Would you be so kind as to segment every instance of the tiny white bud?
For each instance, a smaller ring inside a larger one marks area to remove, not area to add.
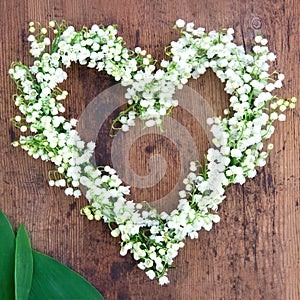
[[[46,37],[43,42],[45,42],[43,43],[47,46],[49,46],[51,43],[50,39]]]
[[[94,217],[96,221],[100,221],[101,219],[101,215],[97,214],[96,213]]]
[[[256,44],[257,43],[261,43],[262,39],[262,36],[256,36],[255,39]]]
[[[283,112],[285,111],[287,107],[285,105],[281,105],[279,108],[280,111]]]
[[[176,22],[176,26],[179,28],[183,28],[185,25],[185,21],[181,19],[178,19]]]
[[[144,58],[143,61],[143,65],[149,65],[150,62],[148,58]]]
[[[296,103],[297,102],[297,98],[296,97],[292,97],[291,100],[292,103]]]
[[[274,112],[270,114],[270,118],[271,120],[275,120],[279,117],[278,116],[277,112]]]
[[[129,131],[129,126],[125,124],[123,124],[121,128],[122,131],[125,132]]]
[[[119,228],[117,228],[111,231],[111,235],[114,237],[118,237],[120,235],[120,231]]]
[[[261,41],[261,45],[265,46],[266,44],[267,46],[268,40],[266,39],[262,39]]]
[[[57,170],[58,172],[62,174],[63,172],[64,174],[64,168],[63,167],[59,167]]]
[[[280,99],[277,101],[277,105],[280,106],[284,103],[284,100],[283,99]]]
[[[91,214],[87,216],[88,220],[90,220],[90,221],[94,219],[94,216]]]
[[[75,198],[77,198],[81,196],[81,191],[79,190],[75,190],[73,194]]]
[[[146,127],[151,127],[155,125],[155,121],[153,120],[149,120],[145,122]]]
[[[28,41],[31,42],[35,41],[35,39],[34,35],[29,35],[28,37]]]
[[[227,30],[227,34],[232,35],[234,34],[234,29],[232,28],[228,28]]]
[[[270,106],[272,109],[276,109],[278,106],[276,102],[274,102],[270,104]]]
[[[27,131],[27,127],[24,125],[20,127],[20,131],[22,132],[26,132]]]
[[[41,28],[41,32],[42,34],[46,34],[47,33],[47,29],[45,28]]]
[[[141,51],[141,48],[140,47],[136,47],[135,50],[135,51],[138,55]]]

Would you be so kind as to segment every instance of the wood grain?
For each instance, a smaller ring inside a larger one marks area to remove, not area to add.
[[[236,32],[236,42],[244,44],[249,51],[256,34],[261,33],[270,40],[270,48],[277,54],[277,62],[272,66],[286,74],[285,87],[280,91],[280,95],[299,97],[300,58],[299,19],[299,1],[242,1],[232,0],[198,1],[194,0],[168,1],[93,1],[89,0],[65,1],[33,1],[1,0],[0,23],[1,27],[0,62],[1,76],[0,80],[1,106],[0,207],[16,227],[23,221],[29,231],[33,247],[54,257],[76,270],[96,286],[107,299],[300,299],[300,257],[299,126],[299,106],[294,112],[288,112],[286,122],[278,124],[272,140],[275,146],[266,166],[260,170],[258,176],[243,186],[231,186],[226,193],[227,199],[220,207],[221,222],[209,232],[201,232],[198,240],[188,240],[175,262],[177,269],[170,271],[171,285],[163,287],[149,281],[130,256],[120,257],[118,241],[111,237],[104,223],[91,222],[79,215],[79,209],[87,202],[83,198],[76,201],[65,196],[62,190],[51,188],[47,185],[47,172],[51,165],[28,157],[26,153],[19,149],[12,148],[10,144],[19,134],[8,120],[18,113],[11,99],[16,90],[7,73],[11,61],[31,62],[26,39],[28,22],[32,20],[46,24],[50,19],[66,20],[77,28],[95,23],[111,24],[116,23],[129,48],[140,46],[146,49],[159,61],[164,57],[163,50],[177,35],[171,28],[178,18],[194,21],[197,26],[205,26],[208,30],[234,26]],[[167,194],[177,181],[179,160],[178,149],[165,137],[150,134],[136,140],[130,151],[130,161],[134,170],[143,176],[150,172],[148,163],[152,154],[161,153],[167,163],[167,173],[162,184],[146,189],[133,189],[133,199],[146,198],[151,201]],[[115,84],[111,79],[96,72],[74,65],[68,71],[69,77],[64,86],[71,93],[66,102],[67,116],[79,117],[87,104],[100,92]],[[226,106],[227,97],[222,90],[222,86],[210,71],[201,78],[188,84],[206,98],[215,111],[221,112]],[[176,109],[173,117],[185,126],[196,141],[197,148],[203,154],[207,148],[207,141],[193,118],[188,124],[186,112]],[[97,150],[99,163],[110,162],[110,152],[111,142],[107,136],[107,125],[99,132]]]

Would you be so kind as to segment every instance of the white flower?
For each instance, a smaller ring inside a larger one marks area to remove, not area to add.
[[[261,43],[262,39],[263,39],[262,36],[256,36],[255,39],[256,44],[257,43]]]
[[[153,265],[153,261],[151,259],[147,259],[144,264],[145,268],[151,268]]]
[[[262,39],[260,43],[262,44],[260,45],[265,45],[269,42],[268,41],[267,39]]]
[[[286,115],[282,114],[281,113],[278,117],[278,120],[281,121],[285,121],[286,119]]]
[[[79,120],[74,119],[73,117],[70,121],[71,126],[76,126],[78,121]]]
[[[273,53],[269,53],[268,56],[268,60],[273,61],[276,59],[276,55]]]
[[[57,170],[58,172],[62,174],[63,172],[64,174],[65,169],[63,167],[59,167]]]
[[[188,32],[192,32],[194,29],[194,23],[192,22],[188,23],[186,25],[186,31]]]
[[[73,195],[73,188],[70,187],[65,189],[65,194],[68,195]]]
[[[152,270],[150,270],[146,272],[146,274],[152,281],[155,277],[156,276],[154,271]]]
[[[183,190],[179,192],[179,197],[183,199],[184,198],[186,197],[186,192]]]
[[[26,132],[27,130],[27,126],[24,125],[20,127],[20,131],[22,132]]]
[[[190,165],[190,171],[195,172],[197,170],[197,166],[196,166],[195,162],[191,162]]]
[[[41,30],[40,30],[42,34],[46,34],[47,33],[47,29],[45,28],[41,28]]]
[[[79,198],[81,195],[81,191],[77,189],[77,190],[74,191],[73,195],[75,198]]]
[[[227,34],[232,35],[234,34],[234,29],[232,28],[228,28],[227,30]]]
[[[35,36],[33,35],[29,35],[28,37],[28,41],[31,42],[35,41]]]
[[[273,120],[279,119],[278,118],[278,113],[276,112],[274,112],[270,114],[270,119]]]
[[[118,237],[120,235],[120,231],[119,228],[117,228],[111,231],[111,235],[114,237]]]
[[[281,80],[277,80],[276,82],[275,80],[274,86],[277,88],[281,88],[282,86],[282,81]]]
[[[50,21],[49,23],[49,27],[53,27],[51,28],[55,27],[55,22],[54,21]]]
[[[213,118],[208,118],[207,120],[207,124],[210,125],[212,125],[214,122]]]
[[[275,85],[273,83],[269,83],[265,88],[266,88],[266,90],[270,92],[274,90],[275,89]]]
[[[93,151],[94,150],[96,146],[95,142],[94,142],[90,141],[92,142],[87,143],[87,149]]]
[[[125,256],[127,254],[128,250],[127,248],[121,248],[120,254],[121,256]]]
[[[155,121],[153,120],[149,120],[145,122],[145,124],[147,127],[151,127],[155,125]]]
[[[127,132],[129,130],[129,126],[125,124],[123,124],[121,129],[122,129],[123,132]]]
[[[243,154],[242,153],[239,149],[232,149],[231,152],[231,156],[237,158],[237,159],[241,158]]]
[[[165,60],[162,60],[161,63],[161,67],[163,68],[167,68],[169,66],[169,62]]]
[[[176,22],[176,26],[179,28],[183,28],[185,25],[185,21],[181,19],[178,19]]]

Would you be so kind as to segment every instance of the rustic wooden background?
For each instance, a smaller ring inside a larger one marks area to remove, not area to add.
[[[109,232],[103,223],[91,222],[79,215],[79,210],[87,201],[83,198],[76,201],[65,196],[63,191],[47,186],[47,171],[52,165],[28,157],[22,150],[13,148],[10,144],[19,134],[8,120],[18,113],[11,99],[16,90],[7,72],[12,61],[32,62],[28,54],[27,29],[29,20],[38,21],[46,25],[50,19],[65,20],[79,29],[83,25],[89,26],[95,23],[111,24],[116,23],[129,48],[140,46],[146,49],[160,61],[163,57],[163,50],[177,35],[171,28],[178,18],[196,22],[196,26],[205,26],[208,30],[232,27],[236,29],[236,42],[245,44],[249,51],[255,34],[261,33],[270,40],[270,47],[279,57],[273,66],[286,74],[285,85],[279,95],[299,96],[300,59],[299,18],[299,0],[275,1],[237,1],[233,0],[217,1],[186,0],[174,1],[101,1],[97,0],[35,1],[1,0],[0,24],[1,28],[0,60],[1,78],[1,117],[0,122],[1,136],[1,171],[0,207],[16,227],[23,221],[29,231],[33,247],[63,262],[81,274],[97,287],[106,299],[300,299],[300,266],[299,119],[299,109],[287,112],[287,122],[278,124],[272,142],[276,145],[266,165],[254,180],[248,180],[244,186],[231,186],[227,192],[227,201],[220,206],[221,222],[209,232],[201,232],[198,240],[188,241],[175,262],[177,269],[170,271],[171,285],[162,287],[149,281],[130,256],[120,257],[118,241],[110,236]],[[161,152],[168,163],[168,169],[164,183],[149,189],[133,189],[133,199],[147,198],[151,201],[166,194],[177,181],[179,158],[177,148],[165,138],[150,133],[132,144],[130,160],[134,169],[141,175],[147,175],[149,156]],[[70,96],[66,101],[67,115],[78,117],[93,97],[114,83],[111,78],[75,65],[69,71],[69,78],[64,87],[70,91]],[[221,85],[212,73],[208,72],[197,81],[188,83],[209,101],[215,110],[221,112],[226,106],[226,97]],[[104,129],[100,135],[97,152],[99,163],[109,162],[110,141]],[[193,136],[197,137],[199,125],[187,122],[185,111],[176,109],[173,117],[183,122]],[[207,147],[207,142],[197,139],[197,146],[203,153]]]

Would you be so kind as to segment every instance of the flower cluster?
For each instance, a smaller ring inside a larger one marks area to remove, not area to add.
[[[219,217],[216,213],[218,206],[225,198],[225,188],[232,183],[244,184],[247,178],[253,178],[256,174],[256,168],[264,165],[269,152],[274,147],[270,143],[263,152],[263,140],[268,139],[274,131],[273,121],[285,121],[285,109],[295,107],[296,98],[285,100],[271,94],[276,88],[281,88],[284,75],[276,72],[270,73],[268,61],[273,61],[276,56],[267,49],[267,40],[257,35],[252,53],[246,53],[244,48],[233,43],[233,28],[220,32],[213,31],[206,33],[204,28],[194,28],[194,24],[178,20],[175,27],[182,34],[178,41],[172,42],[167,53],[171,59],[161,61],[161,69],[156,69],[154,60],[143,50],[138,47],[131,51],[125,48],[123,39],[117,36],[116,26],[95,26],[77,31],[73,27],[51,21],[48,28],[56,35],[52,43],[46,35],[49,30],[31,22],[29,40],[31,44],[30,53],[36,58],[31,67],[15,62],[9,72],[19,91],[13,98],[21,113],[12,120],[22,133],[32,133],[21,137],[13,145],[22,147],[30,156],[55,163],[56,169],[49,172],[49,185],[64,187],[66,195],[77,197],[84,193],[90,204],[80,211],[90,220],[104,220],[109,226],[112,236],[121,238],[121,255],[126,255],[129,251],[150,279],[158,278],[160,284],[169,283],[167,273],[187,237],[197,238],[200,229],[211,230],[213,223],[219,222]],[[210,67],[225,85],[225,91],[230,95],[230,107],[224,111],[224,117],[214,117],[207,120],[212,132],[214,147],[209,149],[204,167],[192,161],[190,165],[190,172],[184,181],[185,190],[179,192],[179,203],[177,208],[169,214],[163,212],[159,213],[146,203],[136,203],[126,199],[130,194],[130,188],[123,185],[115,170],[109,166],[97,167],[90,162],[96,143],[82,141],[76,129],[77,119],[68,120],[60,114],[66,110],[61,102],[69,94],[57,86],[67,78],[66,69],[73,61],[107,73],[128,87],[125,96],[128,100],[129,107],[115,120],[121,122],[123,131],[127,131],[137,117],[144,121],[146,126],[161,125],[164,117],[178,102],[173,99],[173,94],[192,78],[196,79]]]

